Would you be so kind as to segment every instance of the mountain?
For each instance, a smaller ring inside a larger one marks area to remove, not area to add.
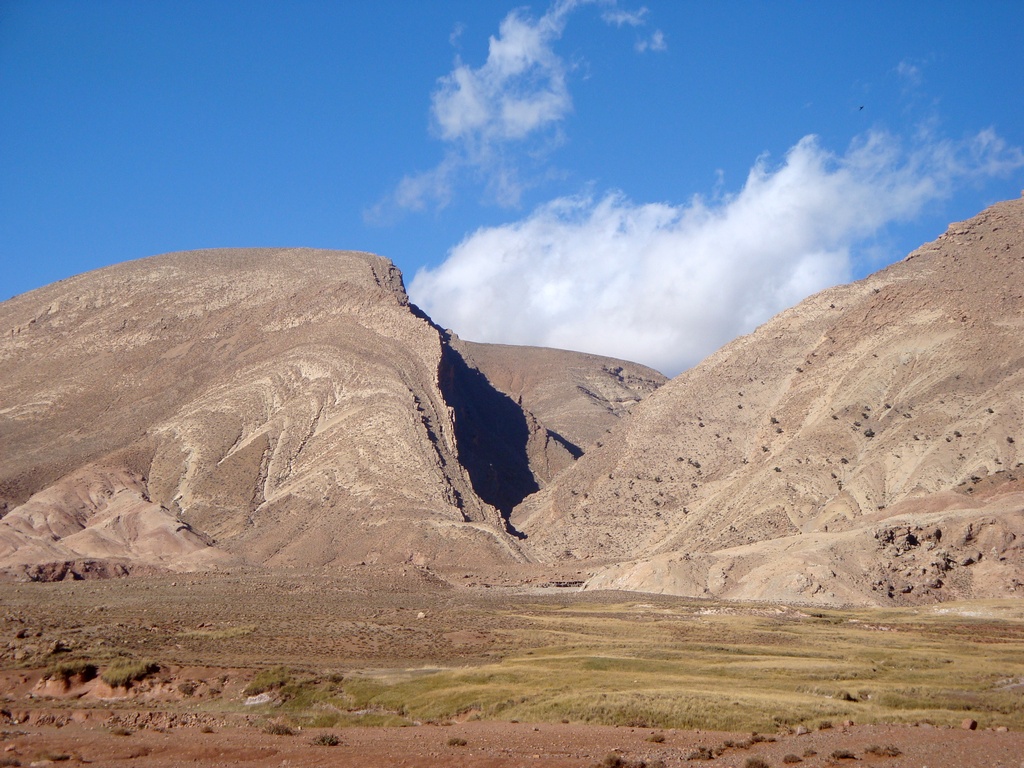
[[[363,253],[301,249],[223,249],[169,254],[121,264],[59,282],[0,303],[0,568],[24,578],[110,576],[146,567],[189,569],[236,565],[309,566],[412,562],[459,566],[524,560],[519,540],[504,520],[513,507],[581,455],[596,428],[587,424],[587,407],[602,429],[622,411],[617,405],[593,409],[589,397],[566,383],[545,392],[541,409],[578,413],[564,423],[571,437],[562,436],[490,382],[407,298],[399,271],[386,259]],[[619,403],[636,401],[664,380],[650,369],[633,390],[620,374],[632,364],[569,352],[545,351],[553,370],[580,369],[596,391],[613,392]],[[532,369],[532,351],[511,347],[497,354],[505,370]],[[487,347],[464,343],[489,362]]]
[[[591,589],[612,588],[731,599],[894,605],[1020,595],[1024,584],[1024,199],[1000,203],[865,280],[820,292],[672,380],[638,364],[574,352],[472,343],[440,328],[408,301],[400,274],[388,260],[365,253],[303,249],[228,249],[169,254],[108,267],[0,303],[0,575],[34,579],[103,577],[156,569],[303,568],[415,564],[450,570],[495,570],[512,579],[575,573]]]
[[[726,598],[886,604],[1021,594],[1024,584],[1024,199],[995,205],[866,280],[820,292],[730,344],[653,393],[586,456],[512,511],[512,524],[526,534],[530,557],[550,562],[579,560],[599,570],[587,586]]]

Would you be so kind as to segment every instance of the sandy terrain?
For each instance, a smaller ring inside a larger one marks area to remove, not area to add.
[[[292,735],[271,735],[244,725],[218,725],[208,734],[195,727],[147,727],[119,736],[100,720],[57,726],[32,724],[4,724],[2,761],[16,759],[27,767],[67,755],[66,764],[132,765],[142,768],[161,768],[184,765],[217,766],[349,766],[362,768],[404,766],[411,768],[450,765],[484,768],[539,766],[554,768],[582,768],[604,763],[609,755],[618,755],[626,764],[703,765],[740,768],[751,758],[759,758],[772,766],[782,766],[786,755],[801,757],[800,765],[811,767],[862,764],[892,768],[966,768],[1019,768],[1024,762],[1024,733],[904,726],[845,726],[801,735],[776,735],[746,748],[728,748],[712,761],[686,759],[703,747],[713,750],[728,741],[744,742],[751,734],[641,729],[558,724],[468,723],[400,728],[355,728],[331,731],[308,729]],[[313,739],[328,732],[337,735],[340,743],[333,747],[313,745]],[[870,747],[897,747],[901,754],[895,757],[867,753]],[[852,760],[831,758],[837,750],[853,754]],[[661,744],[648,740],[657,733],[665,737]]]

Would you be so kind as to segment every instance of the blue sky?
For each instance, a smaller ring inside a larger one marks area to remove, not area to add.
[[[1024,182],[1024,8],[1019,2],[795,3],[566,0],[520,6],[502,2],[141,2],[0,0],[0,299],[108,264],[174,250],[229,246],[303,246],[367,250],[390,257],[404,271],[413,300],[465,338],[569,347],[635,359],[674,374],[816,289],[868,274],[991,203],[1020,195]]]

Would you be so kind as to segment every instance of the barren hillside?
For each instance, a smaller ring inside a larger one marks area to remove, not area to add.
[[[833,602],[900,602],[979,596],[1007,596],[1024,587],[1024,453],[1024,199],[996,205],[888,268],[860,282],[819,293],[730,344],[644,401],[610,436],[542,492],[527,499],[511,516],[535,558],[609,564],[589,585],[696,595]]]
[[[580,453],[501,392],[453,350],[431,322],[408,303],[399,272],[385,259],[367,254],[303,249],[227,249],[173,254],[131,262],[59,282],[0,304],[0,566],[38,576],[103,575],[142,565],[190,568],[237,562],[277,566],[311,566],[360,562],[471,563],[521,560],[523,555],[501,516]]]

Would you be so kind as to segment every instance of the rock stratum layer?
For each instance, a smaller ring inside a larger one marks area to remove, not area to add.
[[[511,516],[515,526],[526,533],[533,557],[553,561],[579,559],[602,567],[587,586],[726,598],[838,603],[902,603],[956,598],[1003,597],[1024,592],[1024,199],[998,204],[866,280],[821,292],[732,343],[654,393],[597,446],[543,491],[526,499]]]
[[[620,408],[598,404],[570,386],[561,390],[575,416],[558,424],[574,438],[563,437],[489,382],[407,298],[399,272],[386,259],[363,253],[295,249],[228,249],[170,254],[97,270],[0,303],[0,569],[28,578],[87,578],[155,567],[189,569],[241,564],[306,567],[365,562],[461,565],[524,560],[525,554],[504,520],[510,509],[582,454],[578,440],[617,418]],[[561,367],[588,366],[617,402],[635,401],[665,380],[642,366],[567,352],[552,352]],[[529,367],[529,352],[512,346],[486,358],[510,371]]]

